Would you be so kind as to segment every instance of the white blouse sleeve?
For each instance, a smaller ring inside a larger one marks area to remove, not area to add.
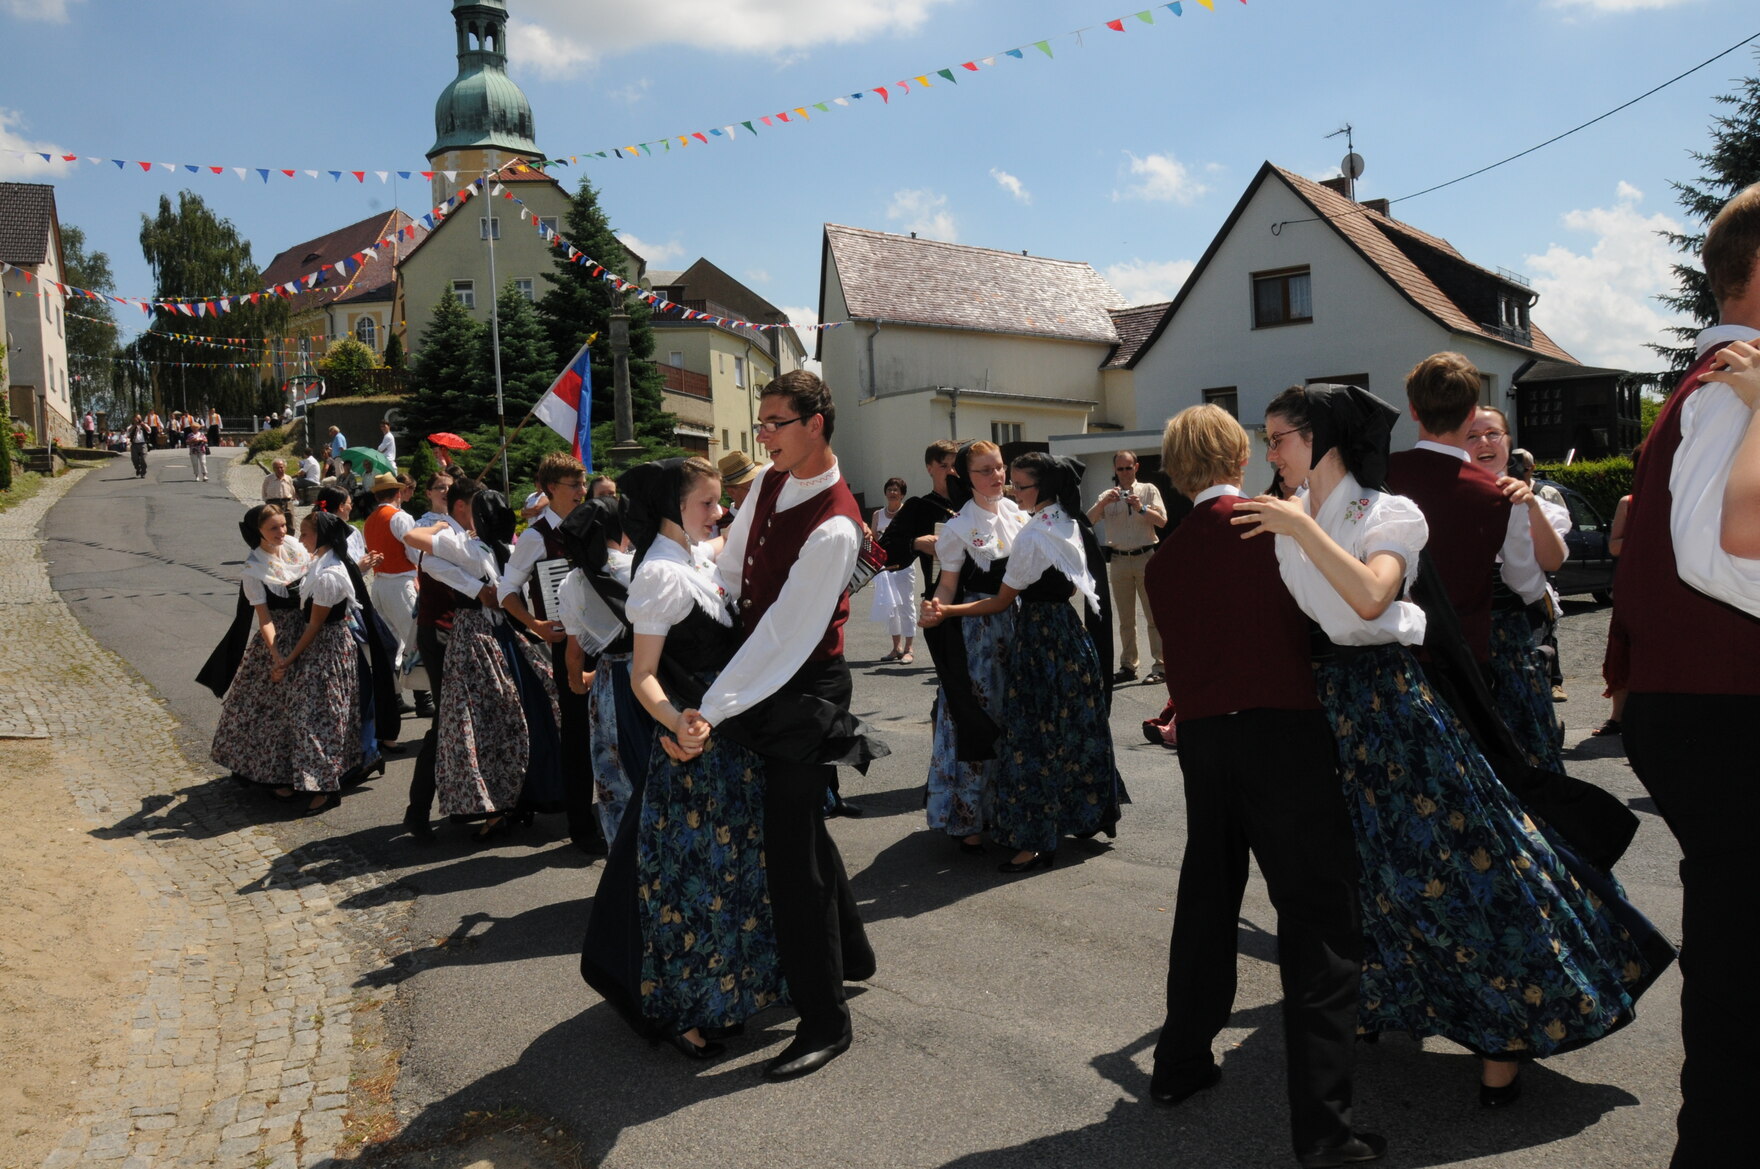
[[[941,533],[936,539],[934,555],[942,571],[958,573],[966,559],[966,540],[968,533],[960,517],[956,516],[944,524]]]
[[[1404,584],[1402,592],[1410,588],[1417,574],[1420,555],[1428,540],[1428,525],[1422,512],[1414,502],[1406,497],[1383,493],[1377,497],[1364,521],[1365,526],[1359,549],[1352,550],[1364,561],[1378,552],[1387,552],[1399,556],[1404,564]]]
[[[1543,514],[1554,531],[1562,540],[1569,536],[1573,526],[1568,506],[1540,497],[1539,502]],[[1568,560],[1569,549],[1567,544],[1566,555]]]
[[[247,574],[242,577],[241,582],[244,597],[249,604],[253,606],[267,604],[267,588],[263,580],[253,575]]]
[[[663,560],[646,560],[636,571],[632,579],[626,604],[626,615],[635,634],[665,636],[675,624],[688,617],[695,603],[691,589],[681,574],[689,570],[672,562]]]
[[[1720,537],[1724,491],[1735,456],[1755,417],[1728,386],[1708,382],[1688,398],[1681,410],[1681,442],[1675,454],[1669,482],[1673,502],[1669,519],[1678,573],[1684,582],[1706,595],[1760,617],[1760,560],[1735,557],[1723,550]]]
[[[345,569],[338,565],[331,565],[317,572],[310,578],[311,582],[309,598],[313,605],[331,608],[344,604],[354,599],[353,587]]]
[[[1042,530],[1030,521],[1016,536],[1003,579],[1005,585],[1020,592],[1037,582],[1054,563],[1049,541],[1042,534]]]
[[[584,594],[590,587],[582,569],[574,569],[565,578],[558,591],[559,617],[568,635],[578,637],[586,631],[588,624]]]

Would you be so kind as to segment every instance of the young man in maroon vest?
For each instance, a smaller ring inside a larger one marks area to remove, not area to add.
[[[550,612],[538,576],[541,563],[559,561],[567,565],[561,534],[561,523],[585,497],[587,468],[567,452],[553,452],[542,459],[535,475],[537,490],[549,499],[546,508],[519,537],[498,586],[500,602],[507,614],[549,645],[556,686],[569,836],[578,849],[593,856],[608,851],[593,808],[594,786],[591,770],[590,725],[587,698],[567,684],[566,635],[558,614]]]
[[[1250,448],[1240,424],[1218,406],[1187,408],[1167,423],[1161,461],[1177,490],[1194,498],[1193,509],[1150,559],[1144,575],[1149,606],[1166,642],[1182,648],[1167,661],[1167,684],[1177,709],[1187,820],[1167,978],[1167,1017],[1156,1047],[1150,1094],[1159,1102],[1176,1103],[1220,1081],[1211,1046],[1231,1014],[1236,984],[1236,938],[1250,852],[1256,857],[1277,915],[1288,1091],[1295,1153],[1304,1167],[1334,1166],[1372,1160],[1386,1149],[1380,1136],[1351,1131],[1351,1085],[1362,946],[1355,844],[1335,772],[1335,739],[1318,704],[1309,658],[1309,623],[1282,582],[1272,540],[1246,539],[1232,521]]]
[[[1656,418],[1638,463],[1615,584],[1616,618],[1630,633],[1630,676],[1622,727],[1629,760],[1680,844],[1683,898],[1682,1099],[1673,1167],[1726,1164],[1755,1148],[1751,1111],[1760,1095],[1760,1024],[1745,1003],[1751,994],[1753,831],[1760,814],[1753,736],[1760,719],[1760,376],[1760,184],[1735,195],[1708,228],[1702,259],[1721,323],[1698,334],[1697,359]]]
[[[728,534],[719,565],[720,581],[737,604],[745,640],[696,711],[685,712],[695,731],[679,738],[685,749],[700,749],[712,726],[784,690],[811,693],[846,709],[852,689],[843,650],[843,628],[849,613],[847,587],[861,547],[863,519],[830,447],[836,413],[828,387],[810,371],[793,371],[770,382],[762,395],[757,433],[772,462],[761,474]],[[840,855],[824,824],[823,812],[836,767],[785,762],[767,758],[764,824],[766,860],[780,963],[800,1020],[793,1042],[764,1068],[767,1079],[786,1079],[815,1072],[850,1046],[852,1035],[843,982],[871,978],[875,965]]]
[[[1545,578],[1536,553],[1536,540],[1545,539],[1549,561],[1563,562],[1563,548],[1523,482],[1509,477],[1495,478],[1470,458],[1466,441],[1480,399],[1482,378],[1470,361],[1459,353],[1443,352],[1424,359],[1408,374],[1406,387],[1411,415],[1418,423],[1420,439],[1413,449],[1391,455],[1387,473],[1388,489],[1413,500],[1425,515],[1431,534],[1428,550],[1477,662],[1489,663],[1494,571],[1520,596],[1533,596],[1544,590]]]

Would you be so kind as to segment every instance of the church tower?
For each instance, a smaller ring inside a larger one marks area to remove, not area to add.
[[[533,117],[528,98],[506,72],[506,27],[508,16],[506,0],[453,0],[452,9],[456,28],[458,73],[438,98],[435,111],[436,141],[427,153],[431,169],[437,172],[431,186],[435,205],[456,192],[459,186],[486,171],[492,171],[515,158],[542,158],[536,144]],[[449,180],[439,171],[458,171],[457,180]]]

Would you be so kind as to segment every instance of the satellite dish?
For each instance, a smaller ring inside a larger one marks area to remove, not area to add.
[[[1364,159],[1358,154],[1353,151],[1344,156],[1340,164],[1342,175],[1353,182],[1363,174],[1365,166]]]

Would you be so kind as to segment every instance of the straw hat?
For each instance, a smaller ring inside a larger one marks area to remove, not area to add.
[[[745,483],[754,478],[760,468],[745,451],[733,451],[720,458],[717,464],[724,486],[735,486]]]
[[[380,473],[373,479],[372,488],[373,492],[401,489],[403,485],[395,475],[386,473]]]

